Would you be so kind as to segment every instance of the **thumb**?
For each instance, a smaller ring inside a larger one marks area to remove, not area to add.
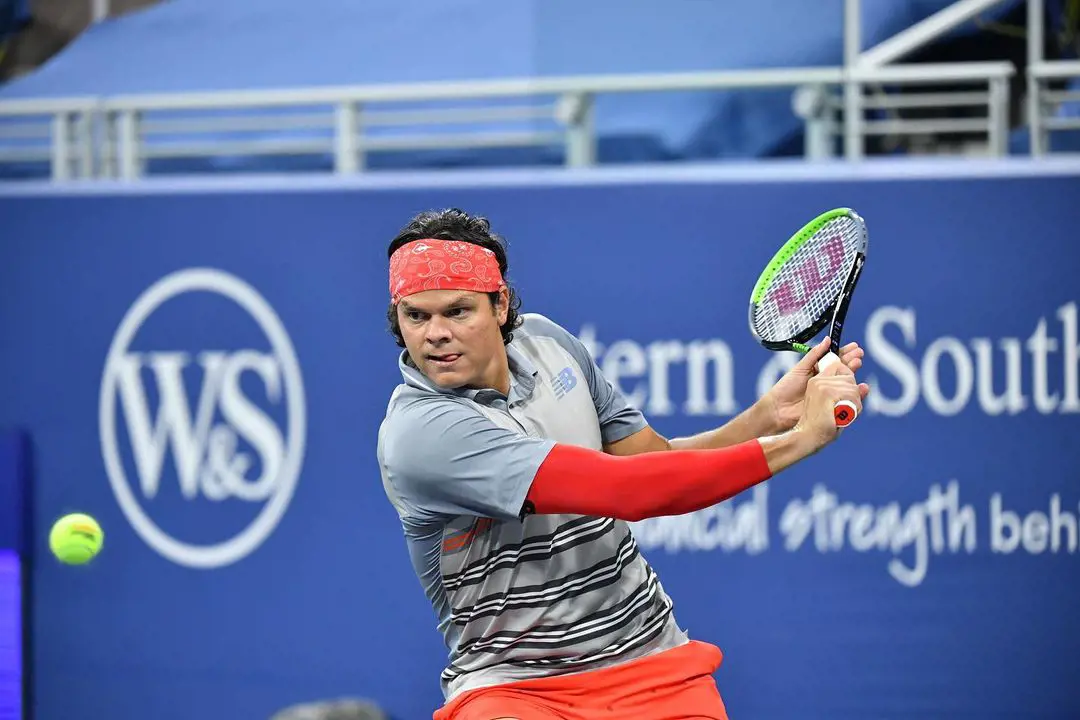
[[[823,340],[809,350],[800,360],[795,367],[799,371],[809,375],[813,374],[818,363],[829,351],[831,347],[831,341],[829,337],[825,337]]]

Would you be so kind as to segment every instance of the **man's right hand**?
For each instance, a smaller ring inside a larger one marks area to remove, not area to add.
[[[824,367],[820,373],[808,380],[801,418],[791,430],[776,436],[759,438],[770,470],[774,474],[814,454],[838,437],[841,429],[836,426],[834,407],[839,400],[849,400],[861,414],[863,392],[856,380],[853,371],[843,363],[837,362]]]
[[[834,415],[834,407],[840,400],[847,400],[854,404],[858,412],[862,413],[862,394],[853,372],[844,363],[835,362],[825,368],[808,382],[802,417],[795,426],[795,430],[806,437],[814,452],[821,449],[839,436],[841,428],[837,427]]]

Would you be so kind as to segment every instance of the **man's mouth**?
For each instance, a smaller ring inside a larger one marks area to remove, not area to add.
[[[449,353],[440,355],[430,354],[427,356],[430,361],[438,365],[447,365],[451,364],[461,357],[461,353]]]

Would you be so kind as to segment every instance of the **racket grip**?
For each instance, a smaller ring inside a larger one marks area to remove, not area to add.
[[[858,414],[857,408],[851,401],[845,400],[841,400],[836,403],[834,407],[834,417],[837,426],[842,428],[848,426],[857,418]],[[819,373],[824,369],[833,364],[839,362],[839,358],[834,352],[829,352],[820,359],[816,366]]]
[[[858,414],[856,407],[851,401],[845,400],[841,400],[836,403],[834,407],[834,416],[837,426],[843,428],[851,424],[856,418]]]

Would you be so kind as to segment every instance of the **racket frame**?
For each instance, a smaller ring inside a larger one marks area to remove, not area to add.
[[[843,207],[826,211],[808,222],[775,253],[754,286],[748,311],[748,321],[752,335],[760,345],[771,351],[793,351],[804,354],[810,350],[809,342],[831,323],[830,336],[832,353],[839,355],[840,340],[851,299],[865,263],[868,246],[868,230],[865,222],[859,214],[850,208]],[[859,243],[840,292],[827,309],[804,331],[790,338],[778,341],[765,340],[758,332],[753,320],[760,298],[778,270],[804,243],[829,222],[841,217],[847,217],[855,221],[860,232]]]

